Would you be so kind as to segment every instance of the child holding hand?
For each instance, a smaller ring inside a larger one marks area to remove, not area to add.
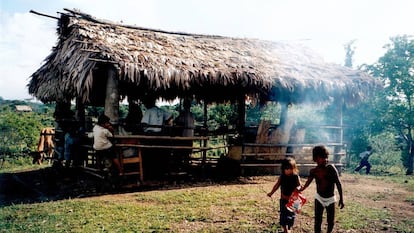
[[[297,167],[296,162],[293,158],[287,158],[282,161],[281,168],[281,174],[272,189],[267,195],[267,196],[271,197],[280,187],[281,191],[280,200],[280,225],[282,226],[284,233],[289,233],[294,224],[295,216],[296,218],[296,213],[288,210],[286,206],[288,202],[290,197],[295,189],[299,186],[301,186],[300,182],[299,171]]]
[[[316,167],[311,169],[307,180],[305,184],[300,191],[302,191],[306,189],[315,178],[316,184],[315,205],[315,212],[314,233],[321,233],[322,216],[325,208],[327,211],[327,219],[328,225],[327,232],[329,233],[333,231],[335,215],[335,206],[336,198],[334,192],[335,184],[339,194],[339,201],[338,203],[341,210],[344,206],[343,199],[342,186],[339,177],[338,172],[334,165],[329,164],[328,157],[329,153],[327,149],[323,146],[317,146],[313,148],[313,160],[317,163]]]

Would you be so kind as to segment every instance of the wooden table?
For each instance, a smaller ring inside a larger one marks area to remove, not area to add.
[[[144,180],[143,158],[142,149],[155,150],[163,150],[168,151],[172,154],[178,151],[188,150],[192,153],[197,152],[203,152],[203,162],[206,158],[206,151],[214,148],[206,146],[209,138],[201,136],[189,137],[171,136],[139,135],[116,135],[112,138],[114,138],[115,143],[114,145],[117,149],[121,166],[123,167],[127,164],[135,163],[138,165],[136,170],[124,173],[124,175],[130,175],[139,174],[139,178],[141,182]],[[127,148],[132,148],[136,150],[136,155],[128,158],[124,156],[123,151]],[[199,147],[194,145],[193,141],[200,141]],[[185,142],[192,142],[188,145],[185,145]]]

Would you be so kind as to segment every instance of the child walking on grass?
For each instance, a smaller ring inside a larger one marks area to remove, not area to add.
[[[317,146],[313,148],[313,161],[317,163],[316,167],[311,169],[309,176],[305,184],[300,191],[305,190],[311,183],[315,178],[316,182],[315,206],[314,210],[315,212],[314,233],[321,233],[321,228],[322,220],[324,209],[328,210],[327,211],[327,221],[328,223],[327,232],[330,233],[332,232],[334,226],[335,212],[335,206],[336,198],[334,192],[334,186],[336,185],[339,195],[339,206],[341,210],[344,206],[343,199],[342,187],[337,170],[334,165],[328,163],[328,157],[329,153],[327,149],[323,146]]]
[[[282,226],[284,233],[289,233],[294,224],[295,217],[297,213],[289,211],[286,207],[287,202],[288,204],[289,199],[293,192],[297,187],[301,185],[299,175],[298,176],[299,171],[297,167],[296,162],[293,158],[287,158],[282,161],[281,168],[281,174],[272,189],[267,195],[267,196],[271,197],[277,190],[280,186],[281,191],[280,200],[280,225]]]

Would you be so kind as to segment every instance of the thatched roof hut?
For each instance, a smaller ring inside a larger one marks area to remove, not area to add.
[[[288,44],[254,39],[243,39],[227,37],[167,32],[117,24],[96,19],[86,14],[66,9],[67,13],[61,13],[58,25],[59,41],[43,64],[32,76],[29,85],[29,93],[44,102],[63,102],[76,98],[80,99],[83,103],[103,103],[106,79],[101,71],[111,66],[116,69],[120,96],[131,96],[137,99],[151,92],[167,100],[186,95],[194,95],[199,99],[215,101],[240,99],[240,95],[252,95],[262,100],[274,100],[282,102],[299,103],[307,100],[323,102],[337,96],[353,101],[357,100],[375,85],[372,78],[361,72],[352,70],[338,65],[328,64],[308,50],[300,46],[293,46]]]

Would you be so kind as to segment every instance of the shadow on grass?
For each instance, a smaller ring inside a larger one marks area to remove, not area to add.
[[[87,173],[83,168],[48,167],[36,169],[5,173],[0,173],[0,206],[7,206],[15,204],[37,203],[75,198],[81,198],[111,194],[159,190],[176,189],[223,184],[229,185],[233,184],[250,183],[250,181],[236,177],[230,177],[222,176],[210,168],[206,172],[196,171],[188,175],[179,176],[167,175],[160,179],[147,180],[143,183],[138,183],[136,178],[119,178],[115,180],[102,179]]]

